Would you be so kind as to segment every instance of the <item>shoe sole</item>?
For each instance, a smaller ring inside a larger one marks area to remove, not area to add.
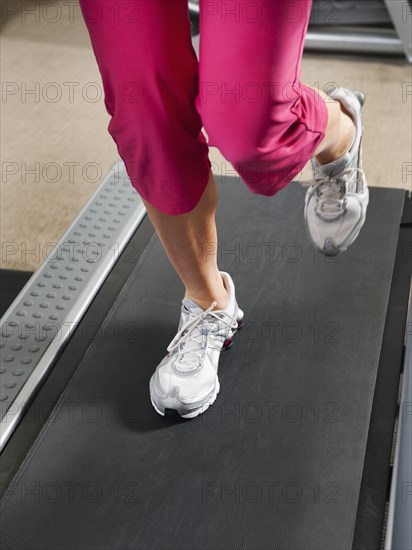
[[[200,405],[188,406],[189,404],[182,403],[183,407],[187,406],[188,413],[180,414],[178,410],[170,407],[165,407],[163,412],[156,404],[152,395],[152,381],[150,381],[150,399],[153,407],[159,415],[175,418],[191,419],[205,412],[215,401],[220,390],[220,384],[216,374],[216,383],[212,395],[204,397]],[[244,317],[238,322],[238,326],[231,338],[226,339],[222,347],[221,351],[226,351],[232,347],[234,340],[234,336],[238,330],[240,330],[244,324]]]

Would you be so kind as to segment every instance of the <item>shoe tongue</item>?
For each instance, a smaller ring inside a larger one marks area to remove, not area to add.
[[[198,314],[206,310],[189,298],[185,297],[182,302],[186,309],[190,312],[194,314]]]
[[[335,176],[342,172],[343,169],[348,165],[350,158],[350,151],[349,151],[341,157],[329,163],[325,164],[321,164],[315,161],[315,170],[321,174],[326,176],[331,177]]]

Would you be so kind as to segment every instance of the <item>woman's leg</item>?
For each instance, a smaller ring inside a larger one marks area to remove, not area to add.
[[[229,160],[252,192],[271,197],[288,184],[311,159],[313,171],[313,179],[305,198],[304,217],[310,240],[326,255],[335,255],[345,250],[356,238],[365,220],[368,195],[366,180],[363,172],[361,145],[363,129],[361,111],[364,101],[363,93],[339,87],[326,94],[300,82],[300,67],[306,33],[312,4],[312,0],[255,0],[251,2],[200,0],[200,45],[199,94],[196,103],[211,145],[217,146],[225,157]]]
[[[288,183],[304,166],[311,157],[317,155],[320,163],[330,162],[345,152],[351,144],[355,129],[352,119],[343,111],[340,103],[326,94],[300,82],[300,65],[312,2],[311,0],[259,0],[244,3],[230,0],[221,3],[208,0],[200,0],[200,80],[197,106],[209,137],[209,144],[218,146],[224,156],[233,162],[248,186],[254,192],[271,196]]]
[[[185,296],[190,298],[204,308],[208,308],[213,300],[217,302],[215,309],[225,308],[227,304],[227,293],[217,267],[217,235],[215,219],[215,213],[218,201],[217,187],[211,172],[210,177],[205,191],[196,207],[188,213],[179,215],[171,216],[161,212],[143,199],[150,218],[169,258],[176,271],[185,285]]]
[[[227,160],[231,162],[251,191],[263,195],[272,196],[290,182],[302,169],[325,138],[328,125],[328,108],[320,95],[312,88],[300,82],[300,66],[311,7],[311,0],[257,0],[250,2],[200,0],[200,44],[199,93],[196,104],[209,138],[209,144],[218,147]]]
[[[219,309],[226,306],[227,294],[217,267],[217,241],[215,219],[218,192],[210,170],[207,143],[201,131],[202,123],[194,105],[198,89],[198,61],[191,42],[187,0],[136,0],[130,2],[99,0],[79,0],[102,78],[105,94],[105,105],[111,118],[108,129],[116,143],[132,183],[141,196],[167,254],[185,287],[186,295],[206,308],[215,300]]]

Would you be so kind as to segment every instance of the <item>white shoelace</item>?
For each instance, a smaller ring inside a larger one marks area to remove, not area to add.
[[[220,322],[222,322],[234,330],[237,328],[237,321],[224,312],[217,313],[211,310],[216,306],[217,302],[212,302],[211,306],[207,309],[197,314],[190,312],[190,316],[188,320],[177,333],[167,348],[168,352],[176,351],[180,363],[189,364],[193,365],[193,361],[194,353],[199,360],[199,352],[206,349],[207,338],[207,334],[212,331],[216,326],[216,322],[212,321],[205,326],[206,317],[210,316],[215,318]],[[204,352],[200,357],[204,356]]]
[[[315,177],[315,182],[311,181],[301,181],[301,185],[306,186],[311,186],[316,196],[316,201],[315,212],[318,216],[327,220],[327,221],[335,219],[346,213],[347,193],[347,185],[345,176],[356,177],[355,184],[356,189],[359,176],[364,171],[357,167],[348,167],[338,174],[331,177],[321,173]]]

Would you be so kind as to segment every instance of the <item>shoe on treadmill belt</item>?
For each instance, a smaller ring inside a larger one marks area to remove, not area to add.
[[[212,302],[210,308],[204,309],[188,298],[182,299],[181,314],[177,333],[167,348],[168,353],[157,367],[150,381],[150,395],[152,404],[157,412],[162,415],[168,414],[175,415],[185,418],[192,418],[204,412],[215,400],[219,391],[218,368],[219,355],[222,350],[231,346],[235,332],[242,326],[244,313],[238,306],[235,296],[235,289],[233,281],[228,273],[221,271],[221,275],[228,293],[228,304],[225,309],[215,310],[216,302]]]
[[[363,133],[362,114],[361,110],[365,100],[364,94],[359,90],[352,91],[345,88],[339,87],[327,92],[332,98],[342,103],[354,120],[356,128],[355,137],[351,147],[343,156],[332,162],[325,164],[320,164],[314,156],[311,160],[314,179],[306,193],[304,214],[307,231],[312,242],[327,256],[334,256],[345,250],[357,237],[365,221],[367,207],[369,199],[369,194],[362,163],[362,137]]]

